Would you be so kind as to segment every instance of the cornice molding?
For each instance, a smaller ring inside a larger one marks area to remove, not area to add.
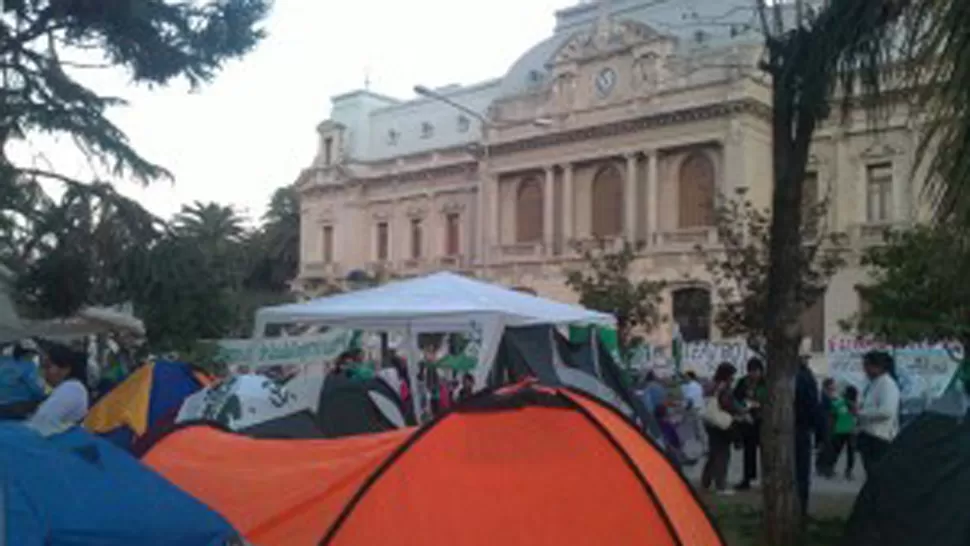
[[[555,147],[561,145],[634,133],[658,127],[724,117],[742,113],[749,113],[767,120],[771,118],[771,108],[757,100],[749,98],[644,116],[559,132],[534,136],[489,146],[489,155],[493,157],[525,151]],[[383,183],[403,183],[419,181],[430,181],[464,175],[471,177],[478,171],[479,163],[470,158],[466,161],[422,168],[401,172],[391,172],[374,175],[364,174],[322,186],[307,184],[302,190],[306,195],[323,194],[330,190],[339,190],[347,187]],[[407,159],[399,158],[359,164],[370,168],[397,164],[397,159]],[[302,177],[305,181],[314,169],[304,170]],[[430,157],[430,153],[417,155]]]
[[[741,113],[750,113],[765,119],[771,119],[771,107],[753,99],[739,100],[651,115],[588,127],[497,144],[489,147],[491,157],[558,146],[566,144],[639,132],[649,129],[664,126],[723,117]]]

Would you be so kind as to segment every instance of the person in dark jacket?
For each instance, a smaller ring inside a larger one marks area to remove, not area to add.
[[[739,406],[748,409],[748,418],[738,424],[738,430],[743,448],[743,480],[737,485],[736,490],[746,490],[750,489],[752,481],[757,480],[762,418],[762,410],[767,398],[767,389],[764,374],[764,366],[761,360],[757,358],[751,358],[747,363],[747,373],[738,383],[734,390],[734,396]]]
[[[827,378],[822,381],[820,396],[818,432],[815,437],[816,457],[816,468],[819,474],[826,475],[828,470],[826,466],[832,450],[832,424],[829,417],[833,414],[833,406],[834,400],[837,396],[836,385],[834,378]]]
[[[795,428],[794,432],[795,440],[795,450],[794,454],[796,478],[796,485],[803,517],[807,515],[808,509],[812,467],[812,436],[819,433],[819,388],[814,374],[808,365],[807,359],[803,357],[796,374],[795,387]]]

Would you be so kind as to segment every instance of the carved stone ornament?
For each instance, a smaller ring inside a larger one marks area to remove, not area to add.
[[[892,157],[901,153],[899,149],[893,147],[884,141],[877,141],[867,148],[860,154],[862,158],[869,159],[875,159]]]
[[[425,207],[412,205],[414,206],[409,206],[406,210],[406,215],[410,218],[421,218],[425,216],[426,212]]]
[[[633,67],[633,85],[636,90],[646,92],[653,92],[659,87],[662,75],[663,65],[663,60],[656,52],[650,51],[635,60]]]
[[[609,52],[623,49],[661,37],[661,34],[651,27],[642,23],[628,20],[616,21],[611,19],[597,25],[593,31],[580,34],[571,40],[559,51],[554,60],[554,64],[584,60]]]
[[[373,212],[372,219],[380,221],[389,220],[391,216],[390,212],[386,210],[378,210]]]
[[[454,201],[446,201],[442,206],[440,210],[446,214],[463,212],[466,208],[466,204]]]

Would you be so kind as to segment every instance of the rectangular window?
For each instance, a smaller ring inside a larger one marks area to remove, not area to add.
[[[447,256],[456,256],[460,254],[460,216],[456,213],[451,213],[446,215],[446,245],[445,252]]]
[[[333,233],[334,235],[333,226],[323,226],[323,239],[322,243],[323,261],[328,264],[333,262],[334,248],[334,244]]]
[[[893,180],[892,163],[886,162],[867,166],[866,177],[866,220],[871,223],[877,223],[889,221],[892,217],[892,186]]]
[[[411,220],[411,259],[419,259],[422,255],[422,240],[423,236],[422,223],[421,219],[416,218]]]
[[[819,352],[824,351],[825,345],[825,297],[823,293],[813,305],[805,310],[802,315],[800,321],[800,326],[803,338],[809,338],[812,352]]]
[[[324,139],[324,159],[325,165],[329,166],[332,162],[333,137],[328,137]]]
[[[389,226],[387,222],[379,222],[376,227],[377,246],[376,251],[378,261],[387,261],[389,257]]]

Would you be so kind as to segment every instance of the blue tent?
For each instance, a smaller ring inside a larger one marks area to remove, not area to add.
[[[0,423],[0,546],[118,546],[141,545],[221,546],[235,543],[237,534],[221,516],[179,489],[120,449],[78,427],[47,439],[19,423]]]
[[[94,404],[84,422],[86,428],[117,445],[130,451],[140,438],[154,428],[174,421],[179,409],[186,398],[209,384],[212,380],[205,373],[183,362],[158,361],[139,368]]]

